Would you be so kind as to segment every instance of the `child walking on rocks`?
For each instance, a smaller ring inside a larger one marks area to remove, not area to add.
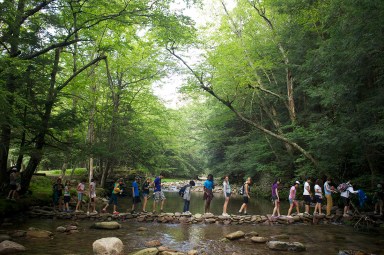
[[[76,207],[75,212],[83,212],[79,209],[81,209],[81,205],[82,203],[83,197],[85,190],[85,184],[86,180],[84,179],[82,179],[80,183],[79,183],[77,187],[77,191],[78,201]]]
[[[298,182],[297,180],[294,185],[291,187],[289,195],[289,200],[290,206],[287,215],[287,217],[292,217],[291,214],[294,205],[296,208],[297,214],[299,214],[299,208],[298,201],[296,199],[296,191],[300,184],[299,180]]]
[[[71,198],[70,191],[70,181],[68,180],[66,180],[64,188],[64,209],[66,212],[70,212],[69,207],[69,203]]]

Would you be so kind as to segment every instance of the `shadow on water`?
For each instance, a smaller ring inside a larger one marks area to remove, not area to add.
[[[144,248],[146,241],[159,240],[164,246],[184,252],[194,249],[211,254],[229,255],[235,252],[239,254],[295,254],[290,252],[277,252],[269,250],[265,244],[254,244],[247,240],[225,242],[221,241],[226,234],[239,230],[246,232],[256,231],[261,236],[269,237],[284,234],[288,235],[289,239],[283,241],[296,241],[301,242],[307,247],[307,251],[298,254],[319,254],[323,255],[332,254],[337,254],[339,250],[348,249],[362,250],[376,254],[383,254],[384,242],[384,232],[378,229],[376,233],[362,233],[353,231],[353,227],[338,225],[306,225],[302,224],[266,226],[260,225],[231,225],[227,226],[214,224],[209,225],[201,224],[188,225],[176,224],[140,223],[133,221],[122,222],[122,228],[118,230],[103,230],[89,229],[93,222],[86,220],[78,221],[80,232],[71,235],[56,233],[53,239],[41,240],[16,239],[15,241],[27,247],[28,251],[22,254],[92,254],[92,243],[99,238],[108,237],[119,237],[125,245],[125,254]],[[13,225],[12,229],[26,229],[31,226],[55,232],[56,227],[66,225],[69,221],[46,219],[32,219],[17,225]],[[252,199],[249,212],[253,214],[266,214],[271,212],[273,206],[269,201]],[[166,211],[173,212],[182,210],[182,200],[177,193],[167,193]],[[192,195],[191,208],[191,213],[203,213],[203,205],[202,194],[197,193]],[[223,199],[221,195],[217,194],[212,204],[212,213],[221,214]],[[243,199],[239,196],[232,199],[229,206],[229,213],[235,213],[241,205]],[[119,200],[121,211],[131,206],[128,198]],[[146,227],[147,231],[136,231],[140,227]],[[286,213],[287,204],[283,203],[284,210],[282,214]]]

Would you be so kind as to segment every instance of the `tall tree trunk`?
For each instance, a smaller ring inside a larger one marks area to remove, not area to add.
[[[8,94],[6,98],[7,102],[7,107],[4,112],[6,120],[1,126],[0,145],[0,184],[8,183],[9,177],[7,170],[8,164],[8,158],[10,146],[11,138],[11,120],[13,113],[14,98],[14,94],[18,86],[18,83],[15,76],[12,71],[9,77],[6,81],[6,87]],[[10,44],[10,49],[9,54],[11,66],[7,68],[13,68],[12,59],[16,58],[20,54],[19,49],[19,40],[22,22],[22,19],[25,7],[25,0],[20,0],[17,5],[17,9],[14,20],[6,32],[10,38],[9,40]]]

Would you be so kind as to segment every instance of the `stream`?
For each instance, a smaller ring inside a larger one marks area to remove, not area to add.
[[[358,232],[351,226],[331,224],[327,225],[312,225],[300,224],[267,226],[263,225],[242,225],[194,224],[190,225],[178,224],[144,223],[133,221],[121,222],[122,228],[118,230],[99,230],[89,228],[94,222],[87,220],[78,220],[79,233],[69,234],[56,232],[56,227],[70,224],[69,220],[37,219],[13,219],[13,225],[2,228],[2,232],[19,229],[25,230],[31,227],[47,230],[54,233],[53,239],[33,239],[21,238],[13,240],[27,247],[27,251],[21,254],[92,254],[92,243],[99,238],[108,237],[118,237],[123,241],[125,254],[145,248],[145,241],[159,240],[163,245],[176,250],[186,252],[193,249],[210,254],[271,254],[338,254],[338,250],[360,250],[374,254],[384,254],[384,229],[376,228],[368,232]],[[265,244],[255,244],[248,240],[230,241],[222,242],[223,237],[227,234],[241,229],[245,233],[255,231],[261,236],[269,237],[284,234],[290,236],[286,241],[295,241],[303,243],[307,249],[304,253],[270,251]],[[248,210],[249,214],[270,214],[273,208],[271,202],[263,199],[251,199]],[[183,201],[176,192],[166,192],[165,212],[181,212]],[[204,205],[202,198],[202,193],[192,193],[190,210],[193,214],[203,213]],[[216,194],[211,206],[213,214],[221,214],[224,197],[220,194]],[[229,202],[228,213],[235,214],[242,204],[242,198],[234,195]],[[119,211],[123,212],[131,206],[131,199],[122,197],[119,201]],[[286,214],[289,202],[282,202],[282,214]],[[148,203],[147,212],[152,208],[152,198]],[[146,227],[148,231],[136,231],[140,227]]]

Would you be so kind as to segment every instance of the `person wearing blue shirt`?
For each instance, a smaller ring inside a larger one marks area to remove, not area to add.
[[[206,181],[204,183],[204,193],[203,198],[205,201],[205,213],[210,213],[210,205],[213,198],[213,192],[214,186],[213,175],[211,174],[209,174]]]
[[[153,207],[153,213],[156,213],[156,207],[159,202],[160,201],[161,201],[160,208],[160,212],[163,212],[164,203],[166,199],[166,198],[162,190],[161,189],[161,180],[163,177],[163,175],[161,173],[160,176],[156,177],[153,183],[154,188],[154,192],[153,196],[154,200]]]
[[[135,213],[135,208],[136,204],[142,203],[140,198],[138,182],[141,179],[137,176],[136,175],[135,180],[132,184],[132,194],[133,200],[132,209],[131,213]]]

